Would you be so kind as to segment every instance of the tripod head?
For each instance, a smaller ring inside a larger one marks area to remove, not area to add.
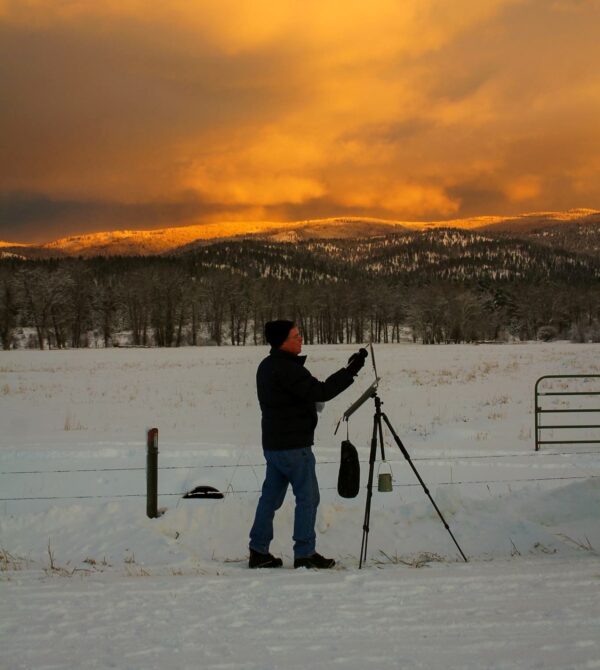
[[[375,380],[362,394],[343,414],[338,423],[334,432],[335,435],[342,421],[348,421],[349,417],[365,403],[370,398],[375,396],[379,380]]]

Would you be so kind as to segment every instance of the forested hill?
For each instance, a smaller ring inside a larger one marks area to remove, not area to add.
[[[383,280],[391,284],[399,283],[416,285],[434,282],[522,281],[526,282],[551,281],[586,283],[600,278],[600,256],[553,247],[546,238],[543,243],[503,236],[495,236],[455,229],[436,229],[360,239],[324,240],[310,240],[288,243],[254,239],[222,242],[194,249],[180,256],[199,269],[225,269],[250,277],[268,277],[306,283],[327,280],[340,281],[363,277]]]
[[[589,217],[587,222],[574,222],[566,221],[549,225],[545,224],[524,226],[521,221],[514,225],[509,222],[492,226],[481,227],[478,232],[500,239],[518,238],[558,249],[591,255],[600,256],[600,218],[597,214]]]
[[[600,255],[585,248],[553,246],[549,235],[536,240],[536,230],[516,238],[508,230],[496,233],[437,228],[356,239],[309,239],[283,243],[262,238],[227,240],[161,256],[108,256],[28,260],[12,256],[0,260],[0,338],[3,349],[19,346],[110,346],[114,344],[161,346],[262,343],[264,322],[274,318],[292,318],[299,324],[308,343],[363,342],[370,337],[378,342],[398,341],[408,333],[422,343],[567,337],[579,342],[600,341]]]

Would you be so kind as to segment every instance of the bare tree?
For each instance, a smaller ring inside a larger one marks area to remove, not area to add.
[[[19,302],[18,292],[16,283],[8,273],[2,273],[0,280],[0,335],[2,343],[2,348],[6,350],[10,349],[13,339],[14,330],[16,326],[19,310],[18,306]]]
[[[121,295],[124,303],[127,322],[131,331],[133,344],[137,346],[146,346],[148,342],[148,331],[150,322],[151,308],[151,271],[149,267],[127,272],[121,277]]]
[[[54,336],[58,335],[57,347],[61,345],[61,325],[59,321],[57,312],[59,300],[59,284],[55,280],[53,273],[44,266],[36,266],[32,268],[25,268],[18,273],[17,281],[24,298],[24,304],[27,315],[35,327],[39,348],[44,349],[50,337],[50,327],[54,328]]]
[[[230,341],[232,345],[245,345],[248,332],[248,325],[251,307],[251,294],[243,278],[232,277],[229,282],[228,297]]]
[[[169,347],[180,344],[185,313],[184,290],[186,279],[184,273],[171,267],[166,267],[156,270],[152,277],[152,322],[156,344],[160,346]]]
[[[122,302],[116,280],[114,276],[109,276],[103,279],[94,278],[92,285],[92,303],[94,311],[97,317],[103,341],[104,347],[109,347],[113,342],[113,332],[115,320]]]
[[[89,267],[79,262],[69,268],[66,274],[63,274],[61,278],[64,282],[63,290],[66,298],[66,317],[70,323],[71,346],[76,349],[84,344],[84,336],[91,324],[92,279]]]

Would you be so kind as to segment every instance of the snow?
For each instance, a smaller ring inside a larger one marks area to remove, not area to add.
[[[600,668],[600,449],[598,445],[546,445],[534,453],[533,386],[545,374],[599,374],[599,345],[533,344],[455,346],[382,345],[375,348],[383,407],[470,563],[464,563],[443,524],[390,435],[385,435],[386,455],[393,472],[394,492],[373,495],[367,565],[358,571],[365,493],[353,500],[340,499],[335,489],[341,439],[346,438],[346,424],[333,434],[338,418],[373,380],[367,367],[349,390],[329,403],[320,417],[315,450],[322,496],[317,525],[317,549],[339,561],[334,571],[292,570],[291,536],[293,505],[291,493],[277,516],[272,551],[285,561],[281,571],[248,571],[247,539],[264,471],[253,372],[266,351],[263,347],[0,352],[0,668],[351,668]],[[152,521],[145,516],[145,434],[153,426],[159,427],[159,504],[167,512]],[[342,366],[353,346],[305,346],[308,369],[322,378]],[[367,402],[351,417],[348,434],[359,450],[365,484],[373,409]],[[183,500],[181,493],[206,483],[227,492],[223,500]]]

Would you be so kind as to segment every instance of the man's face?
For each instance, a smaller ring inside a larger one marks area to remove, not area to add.
[[[280,350],[297,355],[300,354],[302,347],[302,338],[297,327],[293,327],[290,331],[287,338],[280,347]]]

